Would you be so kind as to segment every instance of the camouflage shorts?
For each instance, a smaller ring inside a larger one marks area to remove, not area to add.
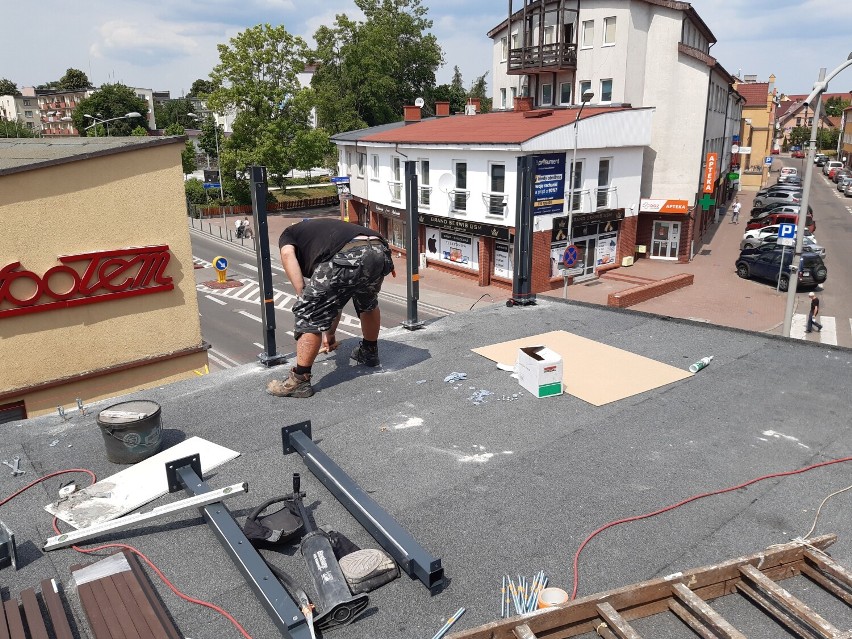
[[[296,337],[302,333],[318,333],[328,330],[339,313],[351,299],[358,315],[374,310],[378,304],[378,295],[385,275],[394,269],[390,250],[378,240],[368,244],[360,245],[340,251],[329,261],[317,265],[310,280],[305,286],[301,297],[293,307]]]

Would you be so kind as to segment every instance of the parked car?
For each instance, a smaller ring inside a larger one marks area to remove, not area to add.
[[[803,178],[798,175],[788,175],[783,182],[777,181],[773,186],[778,187],[791,186],[795,186],[799,184],[800,188],[803,183]]]
[[[778,147],[771,149],[771,155],[779,155],[780,153],[780,148],[776,148]]]
[[[806,157],[804,152],[800,150],[796,150],[791,153],[791,157],[794,158],[802,158]]]
[[[829,172],[833,169],[838,169],[843,167],[843,163],[839,161],[835,160],[831,160],[826,162],[823,166],[823,175],[829,175]]]
[[[746,230],[741,241],[741,250],[745,248],[753,248],[759,245],[765,238],[779,233],[779,224],[773,224],[762,227]],[[805,229],[805,237],[813,237],[812,231]]]
[[[844,192],[847,184],[852,180],[852,172],[846,174],[841,176],[836,180],[837,186],[837,191]]]
[[[790,213],[770,213],[763,216],[753,218],[747,223],[746,230],[757,229],[772,225],[783,223],[798,224],[799,215]],[[806,229],[815,232],[815,224],[812,216],[808,215],[806,219]]]
[[[755,198],[759,198],[765,196],[767,193],[775,191],[787,191],[791,192],[802,191],[802,184],[797,184],[783,183],[769,186],[762,189],[756,193]]]
[[[767,280],[778,284],[779,289],[786,292],[789,288],[790,268],[794,253],[789,250],[782,250],[786,247],[777,246],[770,250],[760,251],[749,250],[741,252],[735,263],[736,272],[738,276],[745,279],[756,278]],[[798,286],[815,286],[827,281],[827,268],[822,258],[814,252],[806,252],[801,255],[798,272]]]
[[[763,207],[756,207],[751,210],[751,218],[760,217],[769,213],[780,212],[789,212],[798,214],[800,207],[799,205],[790,205],[776,202]],[[809,204],[808,209],[809,215],[813,216],[813,207]]]
[[[827,156],[823,154],[818,154],[816,158],[815,162],[818,167],[823,167],[829,160],[828,156]]]
[[[847,176],[852,175],[852,170],[846,169],[837,169],[832,179],[836,184],[842,178]]]
[[[818,164],[817,163],[820,159],[821,158],[826,158],[827,160],[827,156],[825,154],[817,153],[814,158],[814,164]]]
[[[847,182],[844,191],[844,195],[847,197],[852,197],[852,182]]]
[[[774,235],[768,235],[760,239],[744,240],[742,251],[750,250],[755,251],[763,251],[770,250],[777,246],[778,234]],[[803,251],[812,252],[824,258],[826,254],[826,248],[816,242],[812,235],[806,235],[803,239]],[[793,248],[788,246],[787,251]]]
[[[792,176],[798,176],[798,169],[795,167],[782,167],[778,179],[778,183],[783,183]]]
[[[761,207],[771,203],[779,202],[786,204],[800,204],[801,200],[802,192],[801,190],[793,191],[770,190],[768,193],[760,197],[755,197],[753,203],[754,207]]]
[[[835,168],[830,169],[827,175],[828,179],[833,181],[835,176],[836,175],[838,171],[842,170],[842,169],[838,167],[833,167]]]

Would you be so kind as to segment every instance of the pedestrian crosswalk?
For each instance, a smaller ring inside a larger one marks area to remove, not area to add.
[[[832,345],[838,345],[838,330],[836,317],[831,316],[826,316],[820,315],[820,321],[822,324],[822,330],[817,330],[815,326],[813,332],[809,334],[806,332],[807,322],[807,314],[798,313],[793,315],[791,326],[790,337],[794,339],[807,339],[810,341],[817,341],[823,344]],[[850,331],[852,331],[852,319],[850,319]]]

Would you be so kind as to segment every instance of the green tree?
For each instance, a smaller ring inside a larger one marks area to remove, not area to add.
[[[824,104],[825,112],[828,116],[838,117],[841,116],[844,110],[852,104],[851,100],[846,100],[838,96],[830,97]]]
[[[191,140],[187,139],[185,142],[185,147],[181,154],[183,173],[188,174],[192,173],[197,170],[196,154],[196,150],[195,146]]]
[[[72,120],[75,128],[80,132],[81,136],[93,135],[92,131],[98,131],[99,136],[107,134],[111,136],[128,136],[137,126],[147,128],[147,120],[148,106],[145,100],[138,97],[132,89],[122,84],[104,84],[89,97],[82,100],[72,114]],[[114,118],[123,118],[110,122],[106,125],[99,124],[87,130],[86,127],[99,120],[108,120]],[[132,112],[139,112],[141,117],[127,118],[121,117]]]
[[[486,72],[474,81],[468,94],[469,97],[478,98],[480,99],[480,109],[482,113],[489,113],[492,109],[492,99],[487,94],[487,86],[486,77],[489,72]]]
[[[224,141],[224,131],[222,126],[215,124],[212,115],[208,115],[201,123],[200,133],[198,137],[198,147],[211,158],[216,158],[217,150],[217,140]]]
[[[195,126],[195,120],[191,117],[187,115],[193,111],[192,102],[186,98],[179,98],[166,101],[165,103],[155,105],[155,119],[158,128],[165,129],[169,128],[172,124],[177,124],[185,129]]]
[[[73,68],[68,68],[65,74],[59,80],[56,84],[56,88],[63,91],[71,91],[89,89],[93,87],[86,74],[81,70]]]
[[[404,104],[410,104],[435,84],[435,72],[443,62],[443,53],[435,37],[427,32],[433,24],[420,0],[354,0],[365,16],[365,22],[354,22],[344,15],[338,15],[333,27],[321,27],[316,33],[317,48],[314,54],[318,68],[311,83],[317,94],[319,124],[332,134],[363,124],[371,126],[400,121]]]
[[[839,129],[833,128],[820,128],[818,131],[817,141],[818,145],[818,149],[836,149],[839,136]]]
[[[328,134],[322,129],[308,129],[297,132],[292,147],[292,162],[295,169],[309,171],[313,168],[324,165],[329,155],[336,155],[336,146],[330,143]]]
[[[189,92],[186,97],[189,98],[202,98],[212,93],[214,87],[212,81],[205,79],[196,79],[192,84]]]
[[[789,146],[796,146],[794,145],[804,146],[810,138],[810,128],[802,126],[798,126],[791,129],[789,136]]]
[[[5,78],[0,78],[0,96],[5,95],[18,96],[22,94],[15,83]]]
[[[181,125],[177,123],[173,123],[164,129],[164,134],[168,136],[185,135],[185,128]]]
[[[145,137],[148,135],[148,131],[144,126],[139,125],[132,130],[130,134],[132,136],[141,137]]]
[[[188,202],[192,204],[205,204],[207,201],[207,195],[206,191],[203,187],[202,181],[196,178],[191,178],[185,181],[185,191]]]
[[[12,120],[0,119],[0,138],[30,138],[35,137],[35,132],[26,126],[19,119]]]

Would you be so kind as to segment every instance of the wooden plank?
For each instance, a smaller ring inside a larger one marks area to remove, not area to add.
[[[744,635],[737,630],[709,605],[688,588],[682,584],[674,584],[673,591],[676,597],[688,608],[692,615],[700,619],[703,624],[707,626],[724,639],[747,639]]]
[[[125,555],[133,573],[136,578],[131,584],[131,589],[138,600],[137,588],[143,593],[160,624],[158,627],[162,629],[162,636],[168,639],[182,639],[182,637],[150,582],[139,561],[136,556],[126,551]]]
[[[842,566],[826,555],[809,550],[805,551],[805,558],[807,563],[813,563],[818,569],[827,574],[835,580],[840,582],[850,588],[852,588],[852,572]]]
[[[552,639],[562,639],[594,631],[600,617],[595,606],[606,601],[628,621],[666,611],[672,598],[672,583],[684,583],[703,600],[707,601],[733,592],[741,577],[739,570],[742,565],[760,563],[762,569],[771,579],[784,579],[798,574],[806,548],[800,541],[775,546],[761,552],[665,577],[655,579],[592,595],[539,612],[525,621],[532,631]],[[510,619],[503,619],[452,634],[450,639],[514,639],[512,633],[517,622]],[[826,548],[836,542],[836,535],[825,535],[811,539],[809,543],[820,550]]]
[[[77,593],[80,599],[84,611],[95,639],[111,639],[111,635],[107,621],[99,607],[90,584],[77,585]],[[72,573],[83,566],[71,566]]]
[[[143,611],[143,607],[139,605],[130,587],[130,582],[135,581],[135,578],[132,572],[128,571],[113,575],[112,581],[117,592],[124,604],[137,635],[141,637],[157,636],[162,631],[158,624],[153,627],[149,626],[148,620]],[[149,604],[144,608],[151,609]]]
[[[8,601],[4,602],[4,606],[10,639],[27,639],[24,630],[23,622],[19,606],[17,599],[13,599]]]
[[[789,631],[803,639],[813,639],[813,635],[801,624],[796,621],[785,612],[746,583],[741,583],[737,585],[737,590],[755,603],[777,622],[786,627]]]
[[[535,635],[530,629],[528,625],[524,624],[518,626],[513,629],[513,634],[516,639],[537,639]]]
[[[822,639],[838,639],[842,636],[840,631],[794,596],[777,584],[769,579],[761,572],[753,566],[747,565],[740,568],[741,573],[753,584],[759,588],[776,606],[782,606],[791,611],[797,619],[802,620],[814,630]]]
[[[597,610],[601,617],[607,624],[619,639],[643,639],[608,602],[604,602],[596,606]]]
[[[8,627],[6,619],[4,602],[2,600],[2,592],[0,592],[0,639],[10,639]]]
[[[95,604],[102,615],[106,625],[106,634],[102,637],[98,635],[95,639],[129,639],[125,636],[117,615],[110,602],[101,580],[96,580],[86,583],[83,587],[90,590],[94,599]]]
[[[126,639],[143,639],[135,627],[132,620],[127,606],[129,602],[124,601],[121,597],[116,585],[117,581],[123,577],[121,573],[117,573],[93,582],[102,586],[112,609],[115,613],[122,631]]]
[[[704,624],[682,605],[676,601],[673,600],[669,602],[669,609],[677,616],[692,630],[703,639],[719,639]]]
[[[834,581],[829,578],[821,571],[812,567],[805,563],[801,568],[802,573],[824,589],[830,592],[848,605],[852,606],[852,594]]]
[[[42,598],[48,610],[56,639],[73,639],[73,635],[65,608],[59,595],[56,591],[52,580],[43,580],[41,583]]]
[[[30,588],[23,591],[19,595],[24,611],[25,616],[31,639],[49,639],[46,625],[34,589]]]

